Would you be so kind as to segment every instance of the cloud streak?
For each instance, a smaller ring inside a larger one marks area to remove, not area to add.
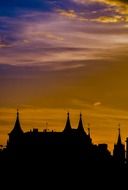
[[[127,72],[128,68],[127,59],[128,61],[128,1],[124,0],[45,0],[0,0],[0,91],[0,106],[6,107],[7,115],[4,121],[3,118],[4,109],[0,110],[0,129],[3,134],[3,126],[8,125],[8,129],[12,125],[5,123],[6,120],[10,121],[11,116],[8,107],[17,107],[17,105],[30,105],[32,112],[30,112],[32,118],[35,116],[35,108],[42,109],[36,116],[35,125],[30,117],[26,123],[26,111],[24,117],[25,129],[28,129],[28,125],[34,127],[38,125],[42,128],[41,118],[45,115],[50,117],[51,125],[58,126],[62,126],[65,120],[64,113],[69,109],[78,114],[78,109],[84,110],[85,118],[89,118],[98,141],[96,142],[101,142],[101,137],[112,138],[112,129],[115,129],[119,120],[124,121],[124,126],[128,124],[127,112],[128,108],[127,98],[128,94],[127,86],[128,80]],[[55,117],[63,117],[63,122],[56,123],[54,119],[59,120]],[[96,135],[96,131],[103,132],[101,136]],[[49,110],[58,109],[54,114]],[[5,139],[5,132],[1,139]],[[108,136],[103,134],[108,132]],[[126,128],[123,133],[126,134]],[[6,134],[11,130],[6,131]]]
[[[35,64],[44,66],[44,68],[48,68],[57,69],[56,66],[58,65],[58,69],[77,68],[76,64],[67,67],[67,65],[62,67],[61,63],[74,61],[93,60],[99,60],[106,59],[111,58],[115,50],[115,52],[124,45],[125,47],[128,37],[127,33],[128,29],[124,23],[118,23],[119,16],[117,17],[106,17],[104,16],[96,18],[91,18],[91,23],[88,18],[86,21],[81,19],[83,16],[81,11],[78,16],[76,11],[70,10],[67,12],[61,9],[54,12],[37,12],[33,11],[25,13],[26,11],[20,15],[14,18],[6,17],[0,19],[1,26],[5,26],[0,30],[0,55],[1,57],[0,64],[23,65],[31,65]],[[110,24],[114,22],[113,19],[115,19],[116,25],[106,25],[106,22]],[[106,57],[106,53],[108,54]],[[54,64],[56,62],[58,64]],[[70,16],[75,15],[77,16]],[[70,19],[68,18],[73,17]]]
[[[86,67],[86,63],[94,60],[95,62],[100,61],[112,60],[116,59],[116,54],[122,55],[122,51],[127,49],[128,30],[127,25],[127,17],[125,12],[123,12],[127,6],[127,2],[106,0],[77,0],[55,1],[38,1],[32,0],[30,4],[30,0],[20,2],[15,0],[11,5],[9,1],[1,1],[1,11],[5,6],[9,12],[8,6],[11,6],[15,9],[11,9],[10,14],[4,13],[5,15],[0,15],[0,64],[22,66],[41,66],[41,70],[49,71],[73,70],[80,68]]]

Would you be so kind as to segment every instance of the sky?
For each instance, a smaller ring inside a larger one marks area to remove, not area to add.
[[[39,130],[45,128],[47,123],[49,130],[61,131],[64,128],[67,110],[70,112],[73,127],[77,128],[80,112],[82,112],[86,131],[90,122],[91,133],[94,143],[107,143],[111,151],[117,139],[119,123],[120,125],[123,143],[125,143],[125,139],[128,135],[128,87],[127,89],[128,80],[128,0],[34,0],[1,0],[0,3],[0,144],[5,145],[7,140],[9,131],[12,129],[15,119],[17,106],[21,113],[21,120],[24,131],[30,130],[32,128],[39,128]]]

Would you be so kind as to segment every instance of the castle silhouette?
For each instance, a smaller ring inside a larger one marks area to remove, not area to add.
[[[117,163],[120,165],[124,165],[127,163],[128,155],[128,145],[126,152],[124,143],[123,145],[121,138],[120,129],[119,127],[119,132],[117,142],[114,147],[112,156],[108,148],[107,144],[100,144],[96,145],[92,143],[92,140],[90,134],[90,128],[88,128],[88,134],[84,129],[82,118],[82,114],[80,112],[80,116],[77,129],[71,128],[70,115],[71,114],[67,113],[67,119],[64,130],[61,132],[57,132],[51,131],[51,132],[46,129],[40,133],[37,128],[29,131],[30,132],[23,132],[20,122],[19,115],[19,111],[17,111],[16,121],[13,130],[8,134],[9,138],[7,142],[7,147],[2,151],[11,158],[15,157],[22,157],[22,159],[32,158],[37,159],[35,158],[46,160],[44,161],[53,160],[58,161],[63,160],[69,162],[72,160],[83,161],[88,161],[88,163],[97,162],[104,162],[108,163],[113,162]],[[126,141],[128,143],[128,137]]]
[[[112,155],[108,149],[107,144],[99,144],[97,145],[93,143],[91,138],[90,129],[88,129],[88,134],[84,129],[82,118],[82,113],[80,116],[77,129],[71,128],[70,115],[71,114],[67,113],[67,118],[65,126],[62,132],[49,131],[46,129],[40,133],[37,128],[26,132],[23,131],[20,123],[19,112],[17,111],[16,120],[12,131],[8,134],[9,136],[6,147],[0,151],[0,163],[2,163],[1,170],[2,173],[7,173],[11,172],[15,177],[21,185],[20,177],[21,179],[25,176],[29,180],[37,181],[43,177],[44,181],[48,181],[45,176],[49,176],[50,180],[58,178],[60,180],[61,180],[66,177],[65,184],[71,183],[71,178],[75,179],[77,173],[77,181],[73,181],[73,185],[79,182],[84,185],[85,176],[90,183],[89,188],[91,185],[90,181],[94,181],[96,179],[102,181],[107,185],[106,178],[113,182],[113,176],[116,176],[116,182],[117,180],[121,181],[121,177],[124,180],[126,176],[123,175],[126,171],[128,175],[128,137],[126,140],[126,149],[121,139],[120,128],[118,136],[117,142],[114,146],[113,154]],[[11,177],[9,174],[9,179]],[[63,174],[66,173],[66,176]],[[61,175],[63,178],[60,178]],[[64,183],[62,180],[62,184]],[[20,174],[23,173],[24,175]]]

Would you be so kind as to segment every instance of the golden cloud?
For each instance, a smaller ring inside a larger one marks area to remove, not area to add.
[[[128,10],[128,1],[126,0],[72,0],[77,3],[84,4],[90,3],[90,4],[95,2],[95,3],[97,2],[105,4],[109,7],[112,7],[112,10],[111,11],[116,14],[115,15],[119,16],[117,15],[122,15],[123,19],[112,18],[112,20],[110,17],[109,21],[112,22],[117,22],[117,21],[119,22],[123,20],[123,21],[127,22],[128,18],[127,20]],[[106,18],[104,19],[103,17],[102,21],[105,22],[106,22],[107,19]]]
[[[64,10],[60,9],[56,11],[62,16],[68,17],[68,18],[77,20],[82,21],[87,21],[90,19],[88,19],[83,16],[80,16],[85,14],[82,12],[78,13],[74,10]]]
[[[74,18],[73,19],[78,17],[77,13],[73,10],[67,10],[67,11],[60,9],[56,10],[61,14],[59,15],[65,16],[70,18]]]
[[[93,105],[96,107],[100,106],[101,104],[101,102],[95,102]]]
[[[116,23],[121,22],[126,20],[121,16],[110,16],[112,17],[108,16],[102,16],[100,17],[92,20],[103,23]]]
[[[123,14],[128,14],[128,1],[124,0],[120,1],[122,0],[93,0],[91,1],[104,3],[108,5],[113,6],[115,7],[115,11],[118,13]]]

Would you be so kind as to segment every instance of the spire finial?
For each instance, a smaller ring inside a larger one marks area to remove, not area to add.
[[[118,135],[118,139],[117,144],[122,144],[121,139],[120,128],[120,124],[117,126],[119,126],[118,130],[119,134]]]
[[[118,129],[120,135],[120,123],[118,124],[119,128]]]
[[[82,118],[82,113],[80,111],[80,118]]]
[[[17,106],[17,118],[19,115],[19,108]]]
[[[70,115],[69,110],[67,113],[68,118]]]

